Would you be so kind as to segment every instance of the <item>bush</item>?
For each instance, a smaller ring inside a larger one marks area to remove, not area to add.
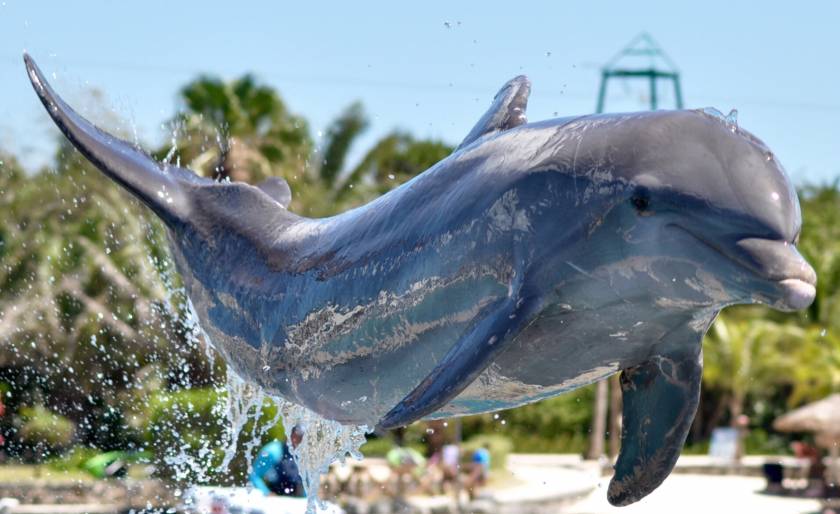
[[[231,485],[244,485],[247,479],[249,457],[253,458],[263,445],[274,439],[285,440],[285,435],[281,422],[272,423],[277,417],[277,408],[271,400],[265,400],[261,409],[258,426],[254,426],[253,411],[239,433],[236,452],[227,469],[220,468],[229,447],[228,432],[230,423],[226,416],[225,394],[211,388],[198,388],[166,392],[155,395],[149,405],[148,425],[145,431],[147,449],[152,453],[157,475],[161,477],[194,483],[209,483]]]
[[[756,428],[748,431],[744,441],[746,454],[752,454],[769,455],[767,454],[777,455],[790,453],[788,438],[778,434],[771,434],[760,428]]]
[[[513,443],[509,438],[498,435],[479,435],[471,438],[462,444],[462,461],[469,462],[472,458],[473,453],[480,448],[485,446],[489,449],[491,456],[491,468],[496,469],[503,469],[506,464],[508,456],[513,449]]]
[[[361,446],[360,450],[365,457],[384,457],[395,445],[394,441],[389,437],[370,437],[365,444]]]
[[[468,439],[473,436],[490,433],[505,436],[513,442],[513,451],[527,453],[543,453],[547,452],[568,453],[582,453],[588,446],[588,437],[592,416],[592,408],[594,401],[594,386],[590,386],[517,408],[492,414],[486,414],[462,418],[464,438]]]
[[[95,449],[81,446],[75,446],[72,450],[59,457],[51,459],[48,463],[49,467],[54,470],[63,472],[84,469],[83,466],[89,459],[99,454],[101,452]]]
[[[33,407],[24,407],[19,410],[21,421],[19,432],[20,439],[29,446],[35,449],[43,456],[56,453],[67,447],[72,443],[75,432],[75,424],[67,418],[49,410],[41,405]]]

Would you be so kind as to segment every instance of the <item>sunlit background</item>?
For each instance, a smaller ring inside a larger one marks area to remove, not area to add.
[[[804,312],[784,315],[758,306],[726,310],[707,335],[702,403],[676,473],[649,498],[624,512],[816,512],[834,507],[831,468],[840,433],[780,416],[819,401],[801,416],[839,421],[840,361],[840,194],[839,65],[839,2],[416,2],[43,2],[0,0],[0,512],[26,512],[27,505],[67,504],[61,512],[123,512],[130,508],[183,509],[192,484],[212,484],[245,490],[252,459],[260,445],[286,435],[275,406],[226,374],[224,363],[206,349],[190,320],[159,222],[96,171],[65,143],[31,90],[20,55],[30,52],[64,98],[92,121],[143,146],[158,159],[182,163],[203,175],[252,183],[279,175],[291,184],[294,212],[316,216],[341,212],[385,193],[451,153],[485,110],[498,89],[511,77],[525,73],[534,84],[527,113],[530,121],[595,112],[604,70],[654,68],[678,76],[685,108],[737,109],[737,123],[766,141],[799,189],[805,223],[799,247],[820,275],[816,302]],[[372,435],[362,450],[367,459],[327,473],[321,495],[348,512],[464,512],[611,512],[604,492],[618,444],[621,401],[615,379],[523,408]],[[654,101],[648,80],[610,79],[602,104],[605,112],[648,110]],[[408,448],[431,459],[422,475],[388,461],[394,450]],[[461,469],[450,478],[434,459],[446,445],[458,445]],[[486,445],[493,458],[485,484],[474,482],[472,455]],[[657,81],[656,108],[675,108],[679,102],[671,81]],[[302,504],[259,504],[264,510],[302,512]]]

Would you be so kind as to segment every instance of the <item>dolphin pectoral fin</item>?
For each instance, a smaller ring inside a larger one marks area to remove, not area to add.
[[[257,187],[278,203],[285,208],[287,208],[291,200],[291,191],[289,185],[285,180],[279,177],[269,177],[255,186]]]
[[[621,387],[623,395],[623,422],[620,454],[615,466],[615,474],[609,485],[608,499],[611,504],[618,506],[631,504],[644,497],[660,485],[670,473],[678,458],[693,420],[699,401],[702,372],[702,353],[700,344],[693,344],[688,348],[665,355],[659,355],[636,367],[625,369],[621,376]]]
[[[512,339],[510,335],[526,323],[535,302],[518,302],[513,298],[505,298],[464,337],[452,347],[443,359],[422,382],[396,406],[387,413],[378,424],[378,428],[389,429],[409,424],[436,411],[457,396],[487,368]]]
[[[531,87],[530,81],[523,74],[508,81],[496,95],[490,107],[461,143],[456,150],[465,147],[486,134],[505,130],[527,123],[526,113],[527,103]]]

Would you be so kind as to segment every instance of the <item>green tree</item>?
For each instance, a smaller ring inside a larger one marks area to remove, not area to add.
[[[840,211],[840,190],[836,183],[819,186],[805,186],[800,192],[800,200],[803,213],[803,225],[798,248],[814,267],[817,273],[818,279],[816,300],[808,310],[798,315],[802,323],[817,323],[832,329],[840,328],[840,225],[836,222]]]
[[[349,151],[357,138],[367,130],[369,123],[361,103],[357,101],[348,106],[330,125],[325,132],[324,138],[321,163],[319,169],[319,177],[326,187],[334,190],[340,183],[340,174],[344,171]]]
[[[177,161],[204,176],[245,182],[254,184],[271,176],[283,177],[293,190],[291,210],[307,216],[331,215],[366,202],[386,192],[428,168],[451,153],[452,147],[438,141],[420,140],[403,131],[393,131],[376,142],[355,168],[349,168],[347,161],[350,150],[370,125],[361,103],[353,102],[328,125],[320,148],[316,148],[309,133],[308,125],[302,117],[291,114],[279,94],[269,86],[258,83],[251,75],[229,82],[205,76],[187,84],[180,92],[182,112],[171,121],[174,141],[156,153],[159,158]]]
[[[76,152],[63,150],[56,161],[55,171],[43,170],[28,177],[7,160],[0,175],[0,209],[4,214],[0,236],[0,381],[14,385],[6,402],[12,405],[41,405],[71,418],[78,425],[80,441],[102,447],[124,446],[133,439],[126,420],[132,403],[124,399],[137,393],[140,377],[155,369],[165,385],[207,382],[211,370],[189,341],[182,321],[178,294],[161,278],[170,274],[162,228],[156,221],[148,222],[141,207],[90,167]]]
[[[313,183],[308,171],[313,145],[306,120],[302,117],[291,113],[278,93],[271,87],[260,83],[250,74],[230,82],[225,82],[218,78],[203,76],[187,84],[180,92],[181,112],[169,122],[173,132],[172,142],[157,152],[159,158],[176,161],[203,176],[223,180],[239,181],[255,184],[271,176],[282,176],[294,191],[292,208],[304,214],[311,199],[320,197],[318,184]]]
[[[707,386],[719,389],[724,392],[722,401],[726,404],[731,423],[735,423],[738,417],[745,412],[745,403],[748,397],[766,396],[776,387],[790,384],[792,373],[797,364],[795,358],[797,346],[801,346],[806,336],[806,331],[792,323],[782,324],[753,315],[733,315],[724,313],[716,321],[707,337],[707,342],[704,346],[704,380]],[[756,309],[757,314],[765,309]]]

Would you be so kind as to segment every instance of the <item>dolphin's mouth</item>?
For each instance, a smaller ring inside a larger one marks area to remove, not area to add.
[[[817,276],[814,270],[797,250],[794,244],[788,241],[746,237],[737,240],[734,245],[727,246],[711,241],[695,232],[677,224],[669,224],[670,227],[679,229],[704,245],[766,283],[772,286],[769,291],[761,291],[760,298],[766,303],[777,309],[789,311],[800,310],[809,306],[815,300]]]
[[[811,305],[815,299],[816,293],[815,283],[809,283],[800,279],[792,278],[780,281],[779,285],[782,289],[784,294],[783,299],[784,305],[791,310],[799,310],[804,309]]]

